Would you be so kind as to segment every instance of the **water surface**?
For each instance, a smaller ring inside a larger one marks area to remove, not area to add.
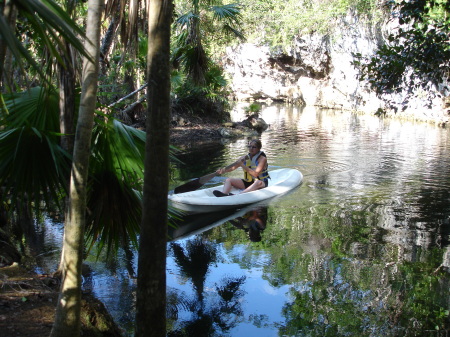
[[[184,226],[179,229],[176,239],[168,243],[168,259],[167,264],[169,336],[388,336],[445,335],[449,330],[449,273],[450,159],[448,130],[426,124],[392,120],[335,111],[273,105],[262,110],[262,117],[271,127],[260,136],[271,169],[285,167],[299,169],[305,175],[302,185],[286,195],[239,211],[187,218]],[[125,253],[118,260],[107,265],[89,260],[91,272],[85,279],[85,287],[92,290],[106,305],[117,321],[131,335],[133,331],[135,282],[130,276],[136,269],[136,256],[127,266]],[[192,146],[179,156],[186,166],[180,166],[172,188],[188,180],[211,172],[230,163],[245,152],[246,139]],[[243,173],[237,170],[226,176],[240,177]],[[256,226],[256,218],[263,219],[264,225]],[[211,182],[218,183],[224,178],[219,177]]]

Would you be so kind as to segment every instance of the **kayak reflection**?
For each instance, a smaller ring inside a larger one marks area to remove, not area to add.
[[[235,218],[235,219],[229,221],[232,225],[236,227],[245,231],[252,242],[258,242],[262,239],[261,235],[262,231],[266,228],[267,216],[267,207],[256,207],[245,214],[244,216]]]
[[[228,221],[237,228],[242,229],[247,232],[250,240],[253,241],[261,241],[261,232],[266,228],[267,214],[267,203],[259,204],[258,203],[238,210],[234,209],[211,213],[186,215],[175,222],[175,227],[169,227],[168,231],[169,235],[169,241],[179,240],[194,235],[199,234],[213,228],[223,224]]]

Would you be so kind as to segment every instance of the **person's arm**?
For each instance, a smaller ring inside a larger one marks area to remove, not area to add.
[[[249,167],[243,164],[245,163],[241,162],[240,161],[240,165],[244,171],[248,172],[249,174],[255,178],[259,176],[266,166],[267,162],[267,158],[263,156],[260,156],[259,160],[258,165],[255,170],[253,170]]]
[[[221,174],[233,171],[239,167],[240,167],[243,162],[245,162],[245,157],[247,156],[242,156],[234,163],[226,167],[218,169],[216,172],[217,172],[217,174],[221,175]]]

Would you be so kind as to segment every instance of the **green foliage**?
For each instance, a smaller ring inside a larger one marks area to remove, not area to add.
[[[66,186],[70,165],[70,156],[59,145],[59,122],[58,93],[53,89],[47,89],[36,87],[21,93],[5,96],[5,109],[1,110],[0,122],[1,126],[0,137],[0,185],[6,189],[1,197],[13,200],[20,200],[24,203],[33,203],[37,211],[44,200],[45,208],[57,203],[62,211],[61,197]]]
[[[60,145],[58,93],[55,89],[36,87],[21,93],[3,96],[5,104],[0,116],[0,184],[4,189],[1,197],[4,204],[11,204],[11,212],[18,211],[17,204],[34,205],[37,215],[41,208],[48,212],[54,211],[55,203],[60,212],[64,212],[64,199],[67,194],[68,179],[70,171],[71,156],[62,149]],[[98,113],[92,139],[92,153],[89,166],[88,201],[86,236],[89,248],[97,242],[99,254],[105,247],[108,254],[131,243],[137,247],[137,238],[140,228],[142,204],[143,163],[145,144],[145,132],[126,125],[113,118]],[[171,148],[171,161],[175,160],[173,154],[175,150]]]
[[[244,108],[245,113],[248,115],[254,114],[255,113],[259,113],[261,110],[261,105],[257,103],[251,103],[249,106]]]
[[[172,50],[172,62],[175,68],[179,69],[185,73],[188,79],[196,85],[204,85],[206,81],[206,75],[212,65],[211,58],[211,49],[204,47],[219,43],[215,39],[227,39],[231,36],[243,39],[243,35],[239,27],[241,17],[240,12],[240,8],[238,4],[223,4],[222,1],[183,1],[178,10],[173,28],[173,34],[174,36]]]
[[[30,32],[39,36],[42,43],[53,58],[62,64],[61,51],[64,50],[62,37],[84,55],[87,56],[81,41],[78,36],[84,37],[84,32],[57,3],[52,0],[35,1],[29,0],[14,1],[19,13],[19,21],[25,22],[27,26],[31,27]],[[25,70],[26,66],[22,61],[23,58],[42,78],[47,79],[47,77],[42,71],[42,67],[43,59],[36,60],[34,56],[35,52],[31,50],[25,45],[25,41],[21,41],[16,34],[11,28],[5,17],[0,14],[0,36],[6,43],[9,49],[14,56],[21,69]],[[38,56],[42,57],[45,55],[41,54]],[[17,27],[21,27],[20,23]]]
[[[440,275],[434,272],[436,267],[442,259],[442,251],[436,249],[432,251],[430,260],[435,263],[405,263],[401,265],[400,271],[401,273],[393,283],[393,288],[403,300],[399,309],[401,313],[399,317],[403,325],[409,330],[411,335],[418,334],[422,331],[433,331],[446,330],[450,323],[450,319],[447,302],[442,296],[442,290],[447,290],[447,284],[443,283]]]
[[[91,247],[96,241],[99,245],[99,253],[105,245],[109,254],[112,249],[116,252],[118,248],[127,245],[128,239],[136,248],[138,243],[137,237],[140,230],[142,203],[142,196],[140,192],[143,180],[143,161],[145,145],[145,132],[129,127],[114,119],[101,120],[97,119],[93,134],[92,154],[90,162],[89,192],[88,201],[88,215],[86,229],[86,235]]]
[[[205,75],[205,84],[200,86],[189,80],[182,72],[176,71],[172,72],[172,108],[175,112],[184,113],[221,120],[226,118],[225,113],[225,109],[228,105],[226,98],[227,94],[226,87],[226,80],[221,69],[213,65]]]
[[[53,211],[55,203],[63,213],[63,203],[69,176],[71,157],[60,146],[58,94],[55,90],[36,87],[22,93],[6,96],[4,109],[1,114],[0,151],[0,184],[6,189],[1,198],[15,205],[19,199],[22,203],[33,204],[38,213],[43,206],[46,211]],[[98,241],[101,247],[106,246],[109,252],[129,240],[136,245],[140,226],[141,198],[140,190],[143,178],[143,161],[145,142],[145,132],[125,125],[111,118],[103,120],[98,117],[93,136],[92,153],[90,164],[88,199],[87,238],[92,243]],[[17,210],[14,206],[11,211]]]
[[[331,0],[325,1],[305,0],[301,1],[295,0],[280,1],[270,0],[261,0],[257,1],[249,0],[242,0],[244,24],[243,28],[250,40],[262,43],[267,43],[274,49],[279,47],[286,48],[290,46],[294,37],[302,33],[319,32],[326,34],[330,32],[338,22],[338,18],[344,16],[350,12],[354,12],[358,14],[360,18],[369,21],[378,20],[380,16],[377,9],[377,0],[359,0],[355,1],[343,0]]]
[[[450,21],[447,17],[450,10],[449,2],[437,1],[388,1],[384,4],[391,12],[392,18],[397,20],[400,25],[395,31],[388,36],[386,45],[381,46],[371,58],[364,57],[360,54],[354,54],[355,60],[354,64],[360,71],[359,79],[368,81],[375,92],[379,95],[395,93],[404,93],[403,109],[407,108],[409,99],[415,95],[419,89],[427,90],[433,87],[438,88],[440,84],[445,83],[450,69],[450,44],[448,38],[450,31]],[[432,96],[428,102],[431,104]]]

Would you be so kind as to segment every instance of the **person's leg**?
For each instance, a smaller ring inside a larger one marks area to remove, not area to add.
[[[238,189],[244,189],[245,187],[244,183],[243,183],[242,179],[234,178],[227,178],[224,184],[223,191],[224,194],[229,194],[232,187],[234,187]]]
[[[255,182],[247,188],[241,192],[244,193],[245,193],[253,191],[264,188],[265,187],[265,183],[261,180],[255,180]]]

